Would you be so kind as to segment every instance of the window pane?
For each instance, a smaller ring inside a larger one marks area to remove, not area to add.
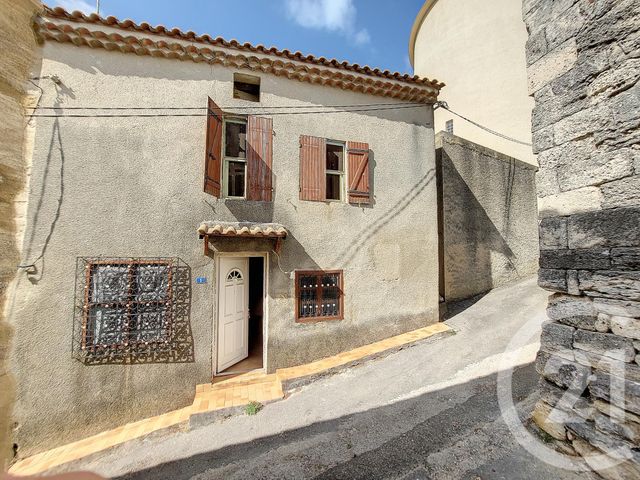
[[[337,174],[329,174],[329,172],[326,176],[326,200],[341,200],[341,175]]]
[[[126,308],[116,307],[93,306],[89,311],[87,324],[86,339],[86,345],[101,346],[117,345],[123,343],[124,337],[125,322],[127,317],[127,312]]]
[[[227,122],[226,124],[225,152],[225,156],[236,158],[246,158],[246,131],[247,125],[244,123],[239,123]]]
[[[151,304],[145,304],[141,303],[136,305],[132,313],[129,335],[129,340],[133,342],[138,341],[147,342],[163,340],[168,337],[168,305],[155,303]]]
[[[299,277],[299,310],[298,314],[299,318],[312,318],[317,316],[318,311],[317,306],[318,306],[317,297],[317,277],[310,275],[303,275]]]
[[[229,162],[228,167],[228,191],[227,195],[231,197],[244,197],[245,173],[245,163],[241,162]]]
[[[164,264],[155,265],[153,264],[141,264],[136,267],[135,296],[135,300],[140,302],[149,301],[166,301],[168,293],[168,280],[169,266]]]
[[[128,300],[129,287],[128,283],[129,275],[129,265],[107,265],[97,264],[92,267],[91,284],[91,292],[90,301],[94,303],[102,303],[115,302],[124,303]]]
[[[337,274],[328,274],[322,276],[322,300],[321,305],[323,313],[323,316],[338,316],[340,313],[340,300],[339,277]]]
[[[326,144],[326,169],[330,170],[338,171],[343,172],[344,150],[342,145]]]

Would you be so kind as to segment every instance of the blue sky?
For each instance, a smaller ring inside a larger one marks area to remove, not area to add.
[[[389,70],[412,73],[408,58],[408,40],[412,24],[424,0],[100,0],[100,11],[103,16],[113,15],[120,19],[131,19],[139,23],[145,21],[153,25],[162,25],[214,36],[295,51],[332,58]],[[69,10],[80,10],[90,14],[95,10],[95,0],[44,0],[51,6],[59,5]]]

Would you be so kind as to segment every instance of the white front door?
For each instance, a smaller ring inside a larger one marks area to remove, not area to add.
[[[219,264],[218,287],[218,302],[219,306],[218,323],[217,373],[248,357],[248,272],[249,258],[221,257]]]

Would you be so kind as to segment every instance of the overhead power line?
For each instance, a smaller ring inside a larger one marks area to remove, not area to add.
[[[60,113],[58,114],[39,114],[32,116],[35,118],[130,118],[177,117],[206,117],[208,113],[124,113],[102,114],[70,114]],[[250,112],[255,114],[272,116],[281,115],[335,114],[340,113],[365,112],[392,110],[397,110],[413,108],[425,107],[425,104],[416,104],[414,105],[404,105],[387,107],[346,109],[340,110],[279,111],[277,112],[262,111],[256,112]],[[229,114],[223,114],[223,116],[236,116],[237,114],[231,113]]]
[[[315,105],[295,105],[273,106],[221,106],[220,109],[225,110],[274,109],[300,109],[323,108],[349,108],[372,107],[392,107],[425,106],[428,104],[420,103],[410,103],[396,104],[388,103],[354,104],[326,105],[319,106]],[[180,107],[176,106],[164,107],[129,107],[125,106],[107,107],[100,107],[92,106],[88,107],[82,106],[41,106],[37,108],[40,110],[206,110],[207,106],[191,107]]]
[[[491,129],[476,122],[458,113],[453,111],[449,108],[447,103],[443,101],[439,101],[434,104],[434,110],[438,108],[442,108],[477,127],[490,133],[497,136],[515,143],[531,147],[532,145],[531,143],[522,141],[506,135]]]

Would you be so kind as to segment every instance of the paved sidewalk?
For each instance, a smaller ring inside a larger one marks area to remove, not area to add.
[[[514,285],[494,290],[449,319],[446,323],[457,333],[434,341],[427,340],[412,347],[316,381],[283,400],[269,404],[256,416],[239,415],[187,431],[161,437],[147,437],[54,470],[87,469],[109,477],[146,480],[161,479],[300,479],[323,478],[329,479],[476,480],[580,480],[593,478],[588,474],[558,469],[531,455],[516,442],[504,422],[497,402],[495,376],[507,360],[514,368],[513,396],[524,419],[536,400],[537,375],[532,363],[539,345],[535,337],[522,347],[506,352],[511,339],[526,320],[533,319],[540,324],[544,321],[547,293],[537,288],[535,278]]]
[[[409,346],[438,334],[450,332],[450,328],[442,322],[429,326],[307,364],[278,370],[275,374],[266,375],[261,371],[252,372],[212,384],[197,385],[193,405],[172,412],[128,424],[33,456],[18,462],[10,468],[10,473],[17,475],[35,475],[89,456],[93,456],[119,445],[159,432],[177,430],[186,430],[190,424],[200,425],[238,413],[250,402],[269,403],[284,398],[286,391],[314,380],[320,376],[327,375],[348,367],[392,352],[397,349]]]

